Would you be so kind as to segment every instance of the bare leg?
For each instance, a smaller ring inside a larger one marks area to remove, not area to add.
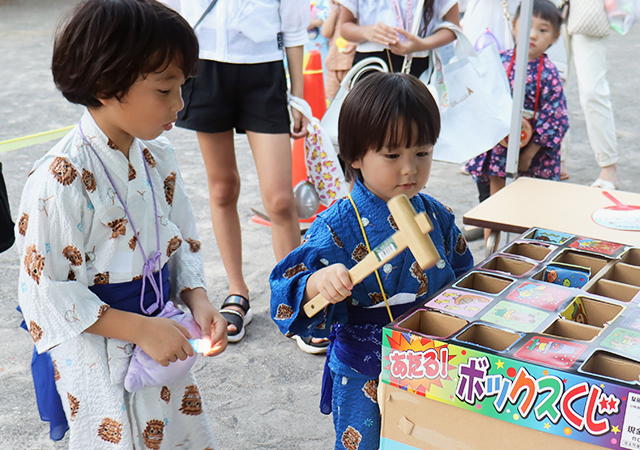
[[[300,232],[295,201],[293,194],[292,183],[291,145],[289,135],[285,134],[267,134],[251,132],[247,132],[257,169],[263,204],[271,222],[273,247],[276,258],[279,262],[294,249],[300,245]]]
[[[197,133],[198,138],[207,174],[212,222],[215,236],[220,253],[229,281],[229,293],[241,295],[247,298],[249,292],[242,273],[242,257],[241,230],[237,207],[240,189],[240,178],[236,162],[233,137],[233,131],[219,133]],[[231,308],[243,313],[241,307],[229,306]],[[235,331],[235,326],[229,325],[229,332]]]

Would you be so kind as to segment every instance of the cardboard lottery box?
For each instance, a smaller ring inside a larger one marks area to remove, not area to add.
[[[586,449],[598,446],[613,449],[640,449],[640,248],[541,229],[532,229],[426,301],[386,326],[383,331],[382,370],[379,397],[383,419],[381,449],[461,449],[540,448]]]

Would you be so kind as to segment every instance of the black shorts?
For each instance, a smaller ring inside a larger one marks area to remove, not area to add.
[[[229,131],[235,128],[237,132],[249,131],[268,134],[288,134],[290,121],[287,106],[287,88],[283,61],[277,61],[253,64],[234,64],[200,59],[197,77],[187,81],[181,90],[185,106],[178,114],[177,126],[205,133],[216,133]]]

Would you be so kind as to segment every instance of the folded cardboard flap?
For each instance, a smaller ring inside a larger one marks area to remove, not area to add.
[[[636,286],[640,286],[640,266],[636,266],[618,262],[609,269],[603,278],[606,279],[622,283]]]
[[[603,256],[590,255],[583,252],[572,250],[565,250],[553,259],[553,262],[557,262],[570,264],[578,266],[587,267],[591,269],[591,275],[595,276],[600,270],[606,266],[610,259]]]
[[[640,291],[640,287],[633,286],[615,281],[605,279],[601,279],[594,284],[586,289],[588,292],[605,297],[625,302],[630,302]]]
[[[567,320],[563,318],[559,318],[552,323],[549,327],[545,329],[543,333],[548,335],[572,339],[582,341],[590,341],[600,334],[602,329],[591,325],[587,325]]]
[[[640,266],[640,248],[630,248],[622,257],[621,259],[624,263],[636,266]]]
[[[384,383],[380,383],[378,399],[383,399],[379,405],[382,413],[381,442],[381,450],[393,449],[438,450],[500,450],[507,449],[530,450],[551,449],[574,450],[598,450],[600,447],[508,423],[445,403],[422,397]]]
[[[514,282],[514,280],[497,276],[476,272],[472,272],[456,284],[456,286],[472,290],[493,294],[497,294],[501,292]]]
[[[422,334],[422,335],[442,338],[450,336],[456,333],[469,323],[465,320],[457,317],[433,310],[419,310],[403,321],[398,323],[398,327]]]
[[[553,249],[543,244],[531,243],[526,243],[518,242],[513,244],[504,251],[504,253],[514,254],[532,259],[538,261],[542,261],[551,253]]]
[[[459,335],[456,339],[465,342],[479,345],[485,348],[491,349],[495,351],[501,352],[506,350],[518,340],[520,339],[522,335],[481,324],[473,324]]]
[[[566,319],[575,322],[602,328],[606,326],[612,321],[624,310],[623,306],[618,305],[611,303],[582,296],[577,296],[561,314]]]
[[[602,350],[598,350],[585,362],[581,369],[581,371],[614,379],[634,383],[638,383],[640,375],[640,363],[624,357],[611,353]]]
[[[481,269],[488,270],[492,270],[514,275],[519,276],[523,275],[535,267],[535,264],[525,261],[502,256],[498,256],[493,258],[483,265]]]

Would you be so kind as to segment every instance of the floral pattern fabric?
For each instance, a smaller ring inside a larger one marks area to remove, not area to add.
[[[161,259],[161,264],[169,267],[172,298],[179,297],[181,291],[205,286],[199,240],[193,215],[171,146],[166,139],[132,142],[128,160],[104,134],[87,110],[81,120],[82,130],[107,167],[112,178],[127,205],[139,235],[135,236],[130,222],[100,162],[75,128],[35,164],[23,190],[16,228],[17,242],[22,264],[19,277],[18,299],[30,332],[39,353],[49,351],[54,365],[56,383],[70,427],[70,449],[173,448],[178,445],[196,449],[213,448],[215,441],[193,375],[189,373],[170,386],[151,388],[132,394],[125,391],[123,383],[133,344],[84,332],[110,307],[88,289],[92,285],[129,282],[142,276],[143,261],[139,246],[143,247],[148,257],[157,251],[156,217],[150,184],[143,161],[147,163],[157,205]]]
[[[560,180],[560,151],[562,140],[569,127],[566,100],[558,70],[545,54],[543,55],[539,103],[531,141],[542,146],[534,157],[528,170],[517,175],[553,180]],[[474,176],[481,182],[488,182],[490,176],[505,178],[507,148],[498,143],[494,148],[470,160],[466,166],[467,171]],[[541,60],[537,59],[528,63],[527,77],[524,104],[524,109],[534,111],[539,65]],[[501,51],[501,58],[507,72],[514,50]],[[513,92],[515,67],[507,75]]]

